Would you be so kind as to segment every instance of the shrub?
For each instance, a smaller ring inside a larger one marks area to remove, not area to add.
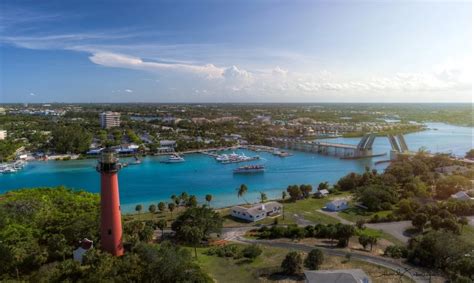
[[[226,246],[213,247],[209,248],[206,252],[207,255],[214,255],[220,257],[231,257],[236,258],[240,257],[241,251],[237,245],[224,245]]]
[[[252,260],[256,258],[262,253],[262,249],[258,246],[254,244],[246,247],[242,250],[242,255],[246,258],[252,259]]]
[[[304,262],[304,266],[309,269],[313,270],[317,270],[324,260],[324,256],[321,250],[317,249],[314,249],[310,251],[306,258]]]
[[[394,258],[406,258],[408,254],[408,251],[406,247],[402,246],[395,245],[391,245],[386,248],[384,252],[384,255],[387,256]]]
[[[284,275],[285,274],[290,275],[300,274],[302,272],[303,268],[303,261],[300,253],[296,252],[297,251],[293,251],[288,253],[283,261],[282,260],[281,267],[283,270]]]

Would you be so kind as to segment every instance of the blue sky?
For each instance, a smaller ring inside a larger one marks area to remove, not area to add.
[[[0,4],[0,102],[458,102],[472,101],[472,13],[471,2],[438,1],[434,2],[382,1],[126,1],[14,1],[2,0]]]

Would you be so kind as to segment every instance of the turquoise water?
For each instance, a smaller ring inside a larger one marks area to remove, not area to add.
[[[289,184],[310,184],[314,186],[324,181],[334,182],[349,172],[362,172],[367,165],[373,167],[374,161],[387,159],[388,156],[371,159],[353,160],[343,160],[333,157],[301,152],[293,152],[293,156],[285,158],[278,157],[262,152],[257,153],[245,150],[237,150],[236,153],[244,153],[248,156],[259,154],[262,159],[251,164],[262,163],[268,168],[264,174],[246,175],[234,175],[231,170],[245,163],[224,165],[218,163],[210,157],[199,154],[185,155],[185,163],[167,164],[159,163],[160,157],[146,157],[141,165],[131,166],[122,169],[119,174],[121,203],[124,211],[132,211],[137,203],[146,205],[163,201],[169,201],[171,195],[185,191],[189,194],[195,194],[202,202],[206,194],[213,194],[212,206],[219,207],[244,202],[237,198],[236,188],[244,182],[250,189],[244,199],[251,202],[257,201],[260,192],[265,192],[269,198],[281,197],[281,193]],[[7,175],[0,175],[0,193],[16,188],[64,185],[76,189],[83,189],[93,192],[99,192],[99,174],[94,170],[95,160],[81,160],[77,161],[63,161],[31,162],[19,173]],[[450,152],[460,156],[473,147],[473,128],[459,127],[442,124],[428,124],[429,127],[438,129],[405,135],[409,149],[415,150],[423,146],[434,152]],[[387,138],[377,138],[374,144],[374,153],[389,152],[390,146]],[[332,140],[337,142],[357,144],[360,138],[337,138]],[[385,165],[378,165],[376,169],[383,170]]]

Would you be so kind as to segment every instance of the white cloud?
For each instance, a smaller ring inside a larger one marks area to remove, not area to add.
[[[36,96],[36,94],[32,92],[30,92],[29,95],[32,96]]]
[[[401,101],[408,101],[413,99],[415,93],[432,101],[438,101],[447,91],[456,91],[463,92],[463,100],[469,99],[473,74],[471,57],[452,60],[436,65],[431,70],[395,73],[391,75],[373,73],[351,74],[335,71],[318,70],[316,65],[315,71],[297,72],[278,66],[274,67],[265,66],[261,69],[254,68],[248,69],[236,65],[243,53],[235,57],[229,55],[225,57],[225,64],[215,65],[207,62],[211,60],[192,60],[194,47],[198,49],[203,46],[189,46],[173,45],[146,44],[138,45],[114,45],[113,42],[125,38],[131,38],[137,35],[135,33],[78,33],[37,36],[0,36],[0,43],[12,44],[20,47],[34,49],[61,49],[88,53],[90,61],[99,65],[112,68],[123,68],[150,72],[157,75],[156,81],[167,88],[170,94],[197,90],[202,94],[206,88],[208,95],[224,95],[228,92],[250,97],[263,96],[268,100],[274,98],[302,97],[311,100],[325,97],[347,96],[346,101],[364,97],[379,101],[379,97],[392,95]],[[174,49],[180,49],[179,54],[185,57],[169,59]],[[125,89],[116,93],[133,93],[132,89]],[[143,53],[145,56],[132,56],[138,53]],[[154,58],[159,60],[149,60],[143,58]],[[137,47],[141,52],[134,52]],[[32,91],[29,96],[36,96]],[[251,61],[251,55],[246,61]]]
[[[202,65],[178,64],[144,61],[140,58],[120,54],[102,52],[96,53],[88,58],[95,64],[111,67],[125,68],[155,72],[162,71],[173,71],[197,74],[200,75],[204,75],[208,78],[217,78],[222,76],[223,69],[219,68],[212,64]]]

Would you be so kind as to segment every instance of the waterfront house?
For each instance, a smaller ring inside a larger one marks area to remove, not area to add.
[[[315,193],[316,197],[322,198],[323,197],[327,196],[329,193],[330,192],[326,189],[322,189],[324,190],[319,190]]]
[[[268,202],[263,204],[257,204],[250,207],[237,206],[231,207],[231,214],[233,217],[252,222],[258,221],[267,217],[268,216],[274,216],[282,214],[283,207],[281,203],[275,202]]]
[[[305,281],[308,283],[318,283],[322,282],[327,283],[370,283],[372,282],[370,278],[363,270],[359,269],[346,269],[342,270],[314,270],[308,271],[310,270],[304,272],[305,276]]]
[[[161,140],[160,143],[160,147],[158,148],[158,152],[161,153],[165,153],[174,152],[177,145],[176,141],[172,140]]]
[[[327,203],[325,209],[329,211],[340,211],[344,210],[348,208],[348,201],[344,199],[337,199]]]

